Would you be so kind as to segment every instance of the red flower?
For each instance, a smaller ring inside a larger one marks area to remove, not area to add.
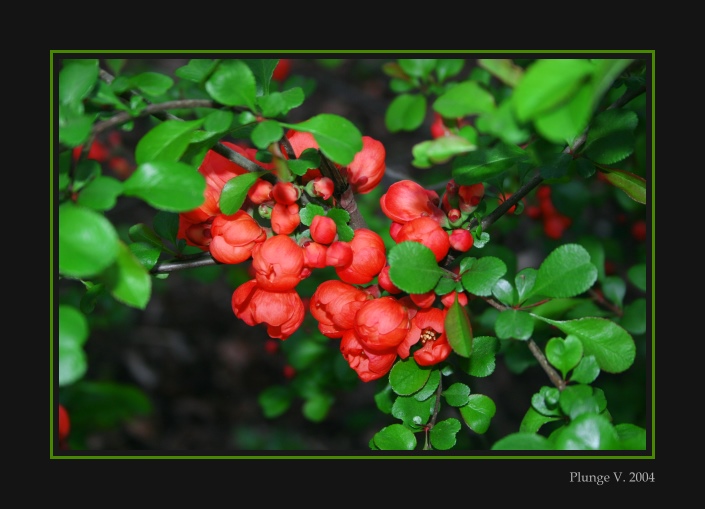
[[[344,267],[336,267],[335,270],[340,279],[351,284],[365,284],[371,282],[379,273],[386,264],[386,249],[383,240],[380,235],[373,231],[365,228],[356,229],[353,239],[349,243],[353,253],[353,258],[351,263]]]
[[[327,280],[320,284],[312,296],[309,308],[312,315],[318,322],[318,327],[322,334],[331,338],[341,337],[344,331],[353,328],[355,316],[360,307],[370,298],[366,292],[349,284],[336,280]]]
[[[439,223],[429,217],[418,217],[404,224],[397,234],[394,240],[398,243],[406,241],[414,241],[422,244],[432,250],[437,261],[440,262],[447,254],[450,248],[450,242],[448,233],[441,227]]]
[[[271,226],[273,231],[278,234],[287,235],[291,234],[299,225],[301,221],[299,213],[299,205],[295,203],[288,205],[281,203],[276,203],[272,209],[271,216]]]
[[[389,275],[390,266],[386,265],[380,272],[378,278],[378,285],[391,294],[396,294],[401,293],[402,290],[397,287],[392,281]]]
[[[449,240],[451,247],[456,250],[463,252],[467,251],[473,246],[474,242],[474,237],[470,231],[462,228],[458,228],[453,230],[450,235]]]
[[[262,324],[267,325],[267,332],[270,337],[285,340],[296,331],[303,321],[305,309],[302,300],[295,290],[277,292],[265,290],[259,287],[256,280],[251,280],[237,287],[232,296],[232,308],[235,316],[251,326]]]
[[[211,241],[209,247],[210,252],[214,259],[222,263],[233,264],[241,263],[249,258],[255,245],[265,241],[267,237],[266,231],[245,211],[239,210],[235,214],[227,216],[223,214],[216,216],[213,220],[210,231]]]
[[[342,241],[333,241],[328,247],[326,254],[326,266],[337,267],[347,267],[352,263],[353,257],[353,252],[349,243]]]
[[[342,355],[363,382],[369,382],[380,378],[389,372],[395,361],[397,356],[395,350],[379,353],[374,353],[369,351],[361,344],[353,330],[346,330],[341,339],[340,348]]]
[[[302,192],[293,183],[280,181],[274,185],[271,191],[271,197],[278,203],[289,205],[296,203]]]
[[[440,223],[445,218],[445,214],[438,207],[440,200],[437,193],[431,190],[427,190],[417,183],[410,180],[404,180],[393,183],[387,191],[380,199],[380,205],[384,214],[394,222],[404,224],[418,217],[430,217]]]
[[[310,230],[311,238],[315,241],[327,245],[333,242],[337,233],[337,227],[335,222],[332,218],[325,216],[315,215],[310,226]]]
[[[473,212],[478,206],[484,195],[485,191],[484,184],[480,183],[469,185],[462,185],[458,187],[459,205],[460,211],[467,214]]]
[[[68,413],[63,405],[59,404],[58,411],[58,437],[60,442],[64,442],[68,437],[70,433],[70,419]]]
[[[447,339],[444,328],[444,323],[446,311],[436,308],[420,309],[412,319],[407,341],[406,344],[415,344],[420,341],[422,345],[413,355],[416,362],[421,366],[430,366],[443,361],[449,356],[452,349]]]
[[[310,268],[325,268],[326,266],[327,251],[328,247],[315,241],[306,242],[302,247],[304,254],[304,266]]]
[[[383,353],[393,350],[404,340],[410,327],[410,321],[407,308],[393,297],[387,296],[365,302],[356,313],[354,323],[354,329],[361,344],[370,352]]]
[[[280,59],[273,71],[272,79],[276,81],[283,81],[289,76],[291,67],[291,63],[290,59]]]
[[[275,235],[256,245],[252,254],[252,267],[255,272],[255,277],[260,287],[265,290],[277,292],[292,290],[301,280],[304,267],[304,256],[302,248],[293,240],[285,235]]]
[[[385,160],[386,154],[385,149],[382,143],[368,136],[362,136],[363,146],[362,150],[355,155],[353,160],[347,167],[347,179],[352,187],[354,193],[361,194],[366,194],[375,188],[380,182],[384,176],[386,165]]]

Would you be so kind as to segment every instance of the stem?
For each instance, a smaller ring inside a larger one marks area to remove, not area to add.
[[[566,383],[554,368],[549,363],[543,352],[533,340],[534,339],[528,339],[528,346],[530,350],[552,382],[561,391],[566,388]]]

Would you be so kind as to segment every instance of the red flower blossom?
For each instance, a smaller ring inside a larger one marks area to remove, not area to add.
[[[484,196],[485,191],[484,184],[480,183],[469,185],[462,185],[458,187],[459,205],[460,211],[467,214],[473,212],[478,207],[480,202]]]
[[[385,149],[382,143],[368,136],[362,136],[363,146],[362,150],[355,155],[353,161],[347,166],[346,175],[354,193],[360,194],[364,194],[368,193],[378,185],[384,176],[386,165],[385,160],[386,154]]]
[[[280,203],[276,203],[272,209],[271,216],[271,226],[273,231],[278,234],[287,235],[291,234],[299,225],[301,221],[299,213],[299,205],[295,203],[288,205]]]
[[[404,224],[418,217],[431,217],[440,224],[445,218],[445,214],[438,206],[440,199],[435,191],[425,189],[416,182],[409,180],[402,180],[392,184],[380,199],[380,205],[384,214],[394,222]]]
[[[372,381],[380,378],[388,373],[393,365],[397,356],[395,350],[379,353],[374,353],[364,348],[358,339],[354,330],[346,330],[342,336],[340,346],[341,353],[352,369],[355,370],[359,378],[364,382]]]
[[[441,227],[439,223],[429,217],[417,217],[403,225],[397,234],[395,241],[399,243],[406,241],[414,241],[422,244],[432,250],[437,262],[440,262],[447,254],[450,248],[450,242],[448,233]]]
[[[209,247],[210,252],[214,259],[222,263],[231,264],[241,263],[249,258],[255,245],[265,241],[267,237],[266,231],[245,211],[239,210],[235,214],[227,216],[223,214],[216,216],[213,220],[210,231],[211,241]]]
[[[407,308],[393,297],[385,296],[365,302],[356,313],[354,323],[354,329],[360,342],[368,351],[376,353],[384,353],[395,349],[405,338],[410,327],[410,321]]]
[[[335,221],[331,218],[326,216],[316,215],[311,222],[310,229],[311,238],[315,241],[327,245],[333,242],[337,233],[337,227]]]
[[[252,254],[253,259],[252,264],[257,282],[261,288],[269,291],[280,292],[294,289],[301,280],[304,267],[304,256],[302,248],[293,240],[285,235],[275,235],[256,245]]]
[[[303,321],[305,312],[303,302],[295,290],[277,292],[261,289],[256,280],[251,280],[237,287],[232,296],[232,308],[235,316],[251,326],[262,324],[267,325],[267,332],[270,337],[285,340],[298,329]]]
[[[336,280],[326,280],[318,286],[311,298],[309,309],[312,315],[318,322],[318,327],[322,334],[331,338],[341,337],[344,331],[353,328],[355,316],[361,305],[371,298],[366,292],[349,284]]]
[[[413,354],[415,361],[421,366],[430,366],[443,361],[449,356],[452,349],[447,339],[444,328],[444,323],[446,311],[436,308],[420,309],[412,319],[406,344],[414,344],[421,342],[422,346],[417,350]]]
[[[336,267],[335,270],[340,279],[351,284],[365,284],[371,282],[379,273],[386,264],[386,251],[384,242],[380,235],[373,231],[365,228],[356,229],[353,239],[349,243],[353,252],[353,258],[351,263],[344,267]]]
[[[353,252],[349,243],[342,241],[333,241],[328,247],[326,254],[326,266],[337,267],[347,267],[352,263],[353,257]]]
[[[328,247],[314,241],[309,241],[302,246],[304,254],[304,266],[310,268],[325,268],[326,266],[327,251]]]
[[[452,230],[449,238],[449,241],[452,248],[459,251],[464,252],[468,251],[474,244],[474,237],[470,231],[462,228]]]

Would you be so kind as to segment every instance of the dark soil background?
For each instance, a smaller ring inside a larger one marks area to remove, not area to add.
[[[378,411],[374,405],[375,383],[360,383],[352,390],[340,390],[327,419],[315,424],[304,417],[297,402],[282,417],[266,419],[258,402],[259,393],[272,385],[289,385],[284,354],[267,350],[268,337],[262,327],[251,328],[233,316],[230,302],[235,285],[224,276],[208,281],[180,271],[156,283],[152,299],[144,312],[110,309],[122,314],[116,326],[114,321],[105,327],[94,327],[86,344],[89,370],[85,380],[108,380],[139,388],[148,398],[154,411],[147,415],[130,418],[106,429],[82,430],[83,450],[104,454],[146,453],[215,454],[266,454],[276,451],[305,454],[357,454],[369,452],[368,442],[375,432],[397,420]],[[388,133],[383,116],[394,94],[389,90],[388,79],[379,69],[379,61],[351,59],[329,69],[314,59],[293,60],[290,72],[316,80],[316,90],[303,106],[291,111],[289,121],[298,122],[324,112],[342,115],[359,127],[362,133],[382,141],[386,148],[388,170],[382,188],[397,180],[419,175],[411,165],[413,144],[429,138],[430,114],[425,126],[416,133]],[[537,369],[518,376],[509,373],[500,361],[494,374],[479,380],[473,390],[491,397],[497,405],[490,441],[516,431],[533,393],[546,383],[545,375]],[[154,211],[139,201],[123,198],[109,215],[114,222],[129,226],[138,222],[150,223]],[[139,62],[143,69],[169,73],[188,62],[181,58]],[[140,137],[139,126],[122,138],[126,146]],[[58,290],[65,293],[77,290],[75,283],[61,282]],[[477,447],[482,447],[482,437],[475,437]],[[331,341],[331,349],[338,349],[337,341]]]

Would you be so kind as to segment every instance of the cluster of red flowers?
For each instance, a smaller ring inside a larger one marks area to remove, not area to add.
[[[95,139],[88,150],[87,159],[95,160],[102,164],[106,164],[119,178],[124,179],[130,176],[135,168],[134,164],[127,159],[127,150],[123,145],[120,131],[111,131],[105,140]],[[72,155],[74,160],[78,160],[84,147],[78,146],[73,149]]]
[[[533,219],[540,219],[543,224],[543,229],[546,236],[552,239],[557,240],[561,238],[571,223],[571,218],[560,213],[553,204],[551,198],[551,188],[548,186],[540,186],[537,190],[536,195],[539,201],[539,205],[531,205],[526,208],[527,215]]]
[[[204,203],[196,209],[180,214],[179,237],[211,254],[219,263],[237,264],[250,259],[253,278],[238,287],[231,298],[234,315],[249,325],[265,325],[269,337],[285,340],[297,330],[304,320],[306,308],[295,287],[317,268],[333,267],[339,280],[328,280],[319,285],[310,300],[308,308],[322,334],[331,338],[341,338],[340,352],[364,382],[386,375],[397,357],[407,358],[416,344],[413,356],[420,365],[433,365],[447,358],[451,350],[444,331],[444,319],[448,308],[456,299],[455,291],[437,299],[435,292],[397,297],[402,293],[389,278],[385,244],[380,235],[366,228],[358,228],[350,241],[339,240],[336,221],[327,216],[315,215],[307,230],[302,231],[299,204],[304,193],[334,208],[333,183],[316,169],[308,171],[300,180],[285,181],[261,178],[249,189],[246,201],[236,213],[227,216],[220,211],[219,200],[225,182],[247,171],[214,151],[209,151],[199,169],[207,182]],[[473,246],[473,234],[459,226],[477,207],[484,194],[484,185],[461,186],[450,181],[442,200],[435,191],[428,190],[413,181],[405,180],[393,184],[381,198],[382,211],[392,220],[390,233],[395,242],[416,241],[432,250],[438,262],[443,260],[451,248],[464,252]],[[347,167],[336,166],[356,194],[368,193],[380,183],[385,170],[385,149],[379,141],[363,135],[363,148]],[[286,137],[298,158],[307,148],[319,148],[314,137],[308,133],[289,131]],[[254,162],[256,150],[225,142],[227,146]],[[255,207],[261,217],[269,220],[269,226],[261,226],[254,217]],[[265,170],[274,170],[274,162],[267,165],[258,162]],[[457,295],[461,304],[467,304],[467,295]]]

